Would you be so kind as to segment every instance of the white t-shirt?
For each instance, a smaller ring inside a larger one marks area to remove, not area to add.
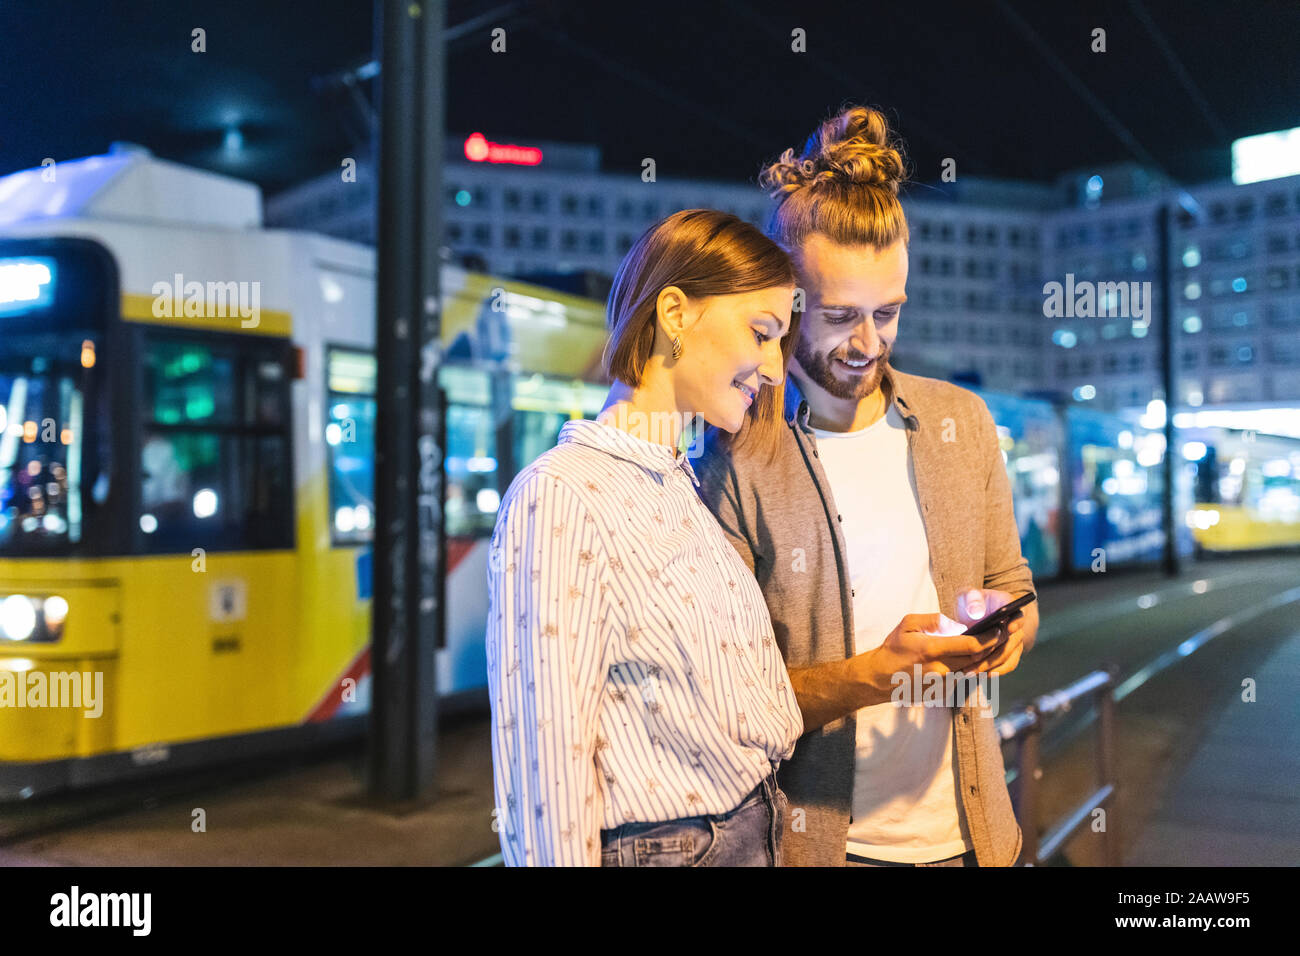
[[[939,600],[931,573],[927,539],[915,487],[904,423],[892,403],[885,417],[870,426],[854,432],[830,432],[814,428],[819,458],[842,518],[853,597],[856,654],[878,647],[906,614],[939,612]],[[899,706],[886,702],[857,711],[856,764],[848,852],[868,857],[903,863],[930,862],[958,855],[973,848],[958,799],[953,745],[952,712],[947,707]]]

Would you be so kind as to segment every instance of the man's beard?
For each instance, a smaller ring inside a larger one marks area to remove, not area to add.
[[[831,364],[833,357],[815,353],[801,336],[796,345],[795,356],[800,366],[812,381],[834,397],[847,400],[861,400],[874,393],[881,385],[890,354],[890,347],[884,344],[869,373],[862,376],[855,382],[846,382],[838,378]],[[870,358],[849,352],[838,357],[854,361]]]

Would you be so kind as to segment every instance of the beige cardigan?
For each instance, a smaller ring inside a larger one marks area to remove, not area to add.
[[[733,453],[711,431],[696,467],[701,484],[700,494],[760,583],[787,666],[794,669],[846,658],[854,653],[852,599],[842,527],[808,422],[808,406],[791,376],[784,391],[787,428],[782,430],[775,463],[760,462],[740,448]],[[1032,578],[1021,552],[1011,495],[992,417],[982,400],[969,391],[941,381],[904,374],[887,368],[885,385],[907,426],[909,447],[929,545],[932,572],[943,613],[955,618],[957,589],[977,584],[1018,594],[1032,590]],[[855,766],[856,718],[851,714],[801,736],[792,759],[781,766],[777,777],[793,808],[805,812],[782,840],[786,865],[844,866]],[[969,831],[980,866],[1010,866],[1020,854],[1021,836],[1006,787],[1004,765],[994,719],[970,700],[952,712],[959,787]],[[802,548],[803,563],[791,559]]]

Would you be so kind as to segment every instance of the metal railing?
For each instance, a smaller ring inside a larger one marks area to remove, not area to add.
[[[1117,790],[1115,736],[1115,689],[1118,669],[1108,666],[1092,672],[1064,688],[1038,697],[1026,706],[997,719],[996,726],[1002,741],[1019,741],[1015,772],[1008,774],[1009,782],[1015,781],[1013,804],[1023,833],[1022,865],[1035,866],[1050,860],[1072,836],[1088,823],[1095,809],[1102,807],[1106,813],[1101,831],[1105,866],[1120,865],[1120,843],[1113,811]],[[1037,815],[1042,769],[1040,765],[1044,724],[1074,708],[1077,702],[1093,695],[1097,696],[1097,787],[1069,813],[1052,824],[1040,839],[1038,831]]]

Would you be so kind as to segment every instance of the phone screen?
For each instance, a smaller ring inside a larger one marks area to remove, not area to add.
[[[978,621],[968,627],[964,633],[968,635],[980,634],[993,629],[1009,620],[1021,608],[1037,598],[1035,593],[1029,592],[1017,598]]]

